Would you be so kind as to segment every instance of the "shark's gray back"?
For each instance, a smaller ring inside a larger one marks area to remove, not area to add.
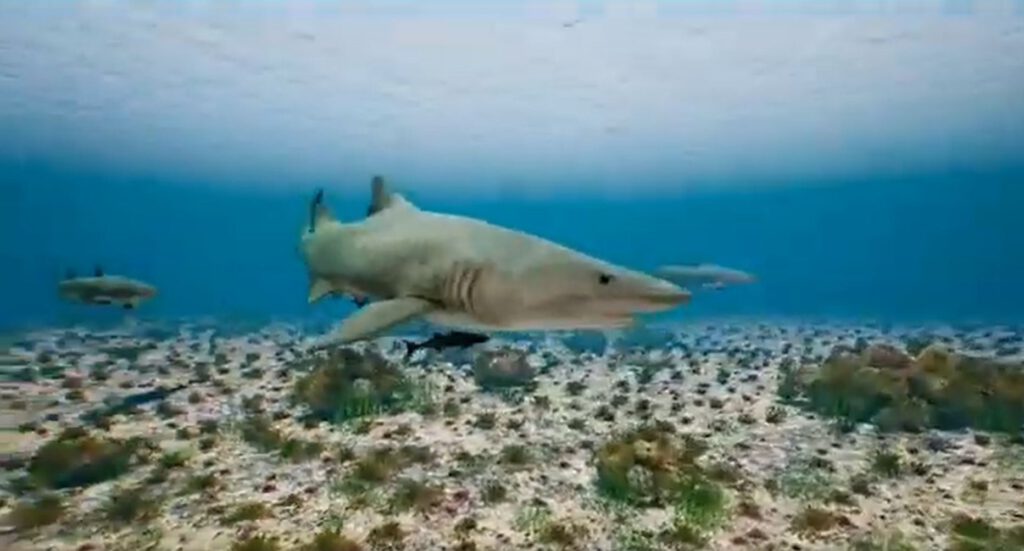
[[[470,217],[428,211],[412,208],[404,208],[385,211],[367,220],[367,247],[382,247],[395,246],[409,249],[407,254],[427,258],[427,262],[447,265],[459,261],[468,261],[498,264],[511,274],[534,264],[538,258],[561,256],[573,256],[599,263],[602,261],[535,235],[495,225]]]

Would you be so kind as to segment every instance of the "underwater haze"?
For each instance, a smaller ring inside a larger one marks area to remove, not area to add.
[[[96,266],[153,283],[161,293],[136,314],[142,317],[336,318],[348,312],[346,303],[306,305],[308,278],[296,248],[313,191],[323,186],[329,204],[349,221],[365,216],[371,175],[380,174],[422,208],[468,215],[526,231],[632,268],[651,270],[662,264],[714,263],[754,273],[758,283],[702,295],[665,319],[800,317],[953,322],[1019,322],[1024,314],[1024,55],[1024,20],[1020,2],[436,2],[57,2],[0,2],[0,325],[11,327],[121,318],[122,314],[59,302],[54,286],[68,269],[87,274]]]
[[[0,0],[0,551],[107,551],[805,551],[1024,550],[1024,0]]]

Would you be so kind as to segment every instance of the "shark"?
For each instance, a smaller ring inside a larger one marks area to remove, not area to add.
[[[469,217],[421,209],[402,195],[391,191],[381,176],[371,181],[371,203],[364,220],[342,223],[325,204],[320,189],[310,203],[309,220],[300,233],[299,249],[309,274],[309,304],[330,296],[351,296],[367,302],[313,347],[317,349],[371,339],[398,325],[417,318],[455,329],[478,332],[624,328],[633,324],[639,314],[666,311],[689,301],[690,293],[671,282],[605,261],[531,234]]]
[[[695,286],[706,290],[718,290],[733,285],[748,284],[756,282],[756,277],[743,271],[712,264],[698,264],[696,265],[677,265],[661,266],[655,273],[664,278],[685,287]]]
[[[115,305],[130,310],[151,299],[156,296],[157,290],[154,286],[140,281],[122,276],[105,274],[101,266],[97,266],[92,277],[78,277],[70,270],[63,280],[58,283],[58,294],[62,299],[72,302],[93,305]]]

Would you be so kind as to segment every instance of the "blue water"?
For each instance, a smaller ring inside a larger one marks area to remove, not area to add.
[[[556,193],[537,199],[427,189],[412,181],[393,184],[422,208],[473,216],[540,235],[615,262],[644,270],[668,263],[710,262],[750,271],[760,277],[758,284],[697,295],[691,304],[666,316],[671,320],[695,320],[725,316],[846,318],[904,322],[1021,322],[1024,318],[1024,174],[953,175],[903,180],[760,187],[755,185],[693,191],[605,195]],[[343,301],[306,305],[307,277],[295,247],[315,183],[297,183],[269,189],[212,183],[128,180],[101,174],[77,174],[48,167],[0,166],[0,327],[121,319],[121,311],[102,311],[62,303],[56,298],[55,283],[68,268],[87,273],[97,262],[110,271],[153,282],[162,294],[138,313],[142,318],[219,317],[304,320],[341,318],[351,307]],[[368,184],[353,176],[336,189],[326,184],[330,206],[344,219],[360,218],[368,203]]]

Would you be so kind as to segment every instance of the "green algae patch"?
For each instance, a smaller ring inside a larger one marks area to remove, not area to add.
[[[622,434],[606,442],[596,453],[598,491],[605,497],[638,506],[662,506],[672,501],[685,475],[695,474],[703,476],[705,471],[697,465],[697,460],[706,450],[706,445],[693,437],[678,437],[669,425],[654,424],[640,427]]]
[[[7,520],[14,529],[19,532],[29,531],[58,522],[64,515],[66,507],[60,496],[53,494],[45,494],[32,498],[26,499],[16,504],[10,513]]]
[[[472,365],[473,378],[479,387],[486,391],[495,391],[517,387],[527,387],[532,384],[538,371],[529,364],[525,353],[514,349],[502,349],[504,350],[486,351],[477,355]]]
[[[997,527],[984,519],[958,513],[952,520],[950,524],[951,549],[955,551],[1006,551],[1024,549],[1024,524],[1010,527]]]
[[[338,422],[366,416],[412,409],[433,398],[428,386],[416,384],[404,375],[397,365],[388,361],[378,353],[370,351],[362,353],[346,348],[339,348],[307,359],[312,371],[294,384],[293,401],[307,407],[311,418],[324,421]]]
[[[675,513],[672,527],[661,535],[664,541],[695,543],[705,541],[708,533],[720,526],[727,516],[728,502],[727,488],[730,481],[739,481],[741,476],[721,476],[721,468],[703,466],[699,460],[708,448],[703,441],[688,435],[677,435],[671,425],[657,423],[642,426],[620,434],[605,443],[596,451],[597,488],[600,495],[609,500],[635,507],[671,507]]]
[[[118,439],[95,436],[82,429],[74,428],[65,431],[41,447],[32,458],[28,466],[28,473],[31,481],[36,485],[49,488],[67,488],[87,486],[116,478],[128,472],[132,467],[139,451],[150,448],[149,443],[141,439],[118,440]]]
[[[937,344],[923,349],[915,359],[893,347],[871,346],[859,354],[845,349],[836,349],[819,369],[797,368],[790,365],[784,366],[780,375],[779,396],[781,400],[835,419],[840,430],[850,430],[858,423],[872,423],[884,432],[921,432],[928,429],[955,430],[967,428],[1018,435],[1024,425],[1024,366],[1001,363],[990,359],[959,355]]]

